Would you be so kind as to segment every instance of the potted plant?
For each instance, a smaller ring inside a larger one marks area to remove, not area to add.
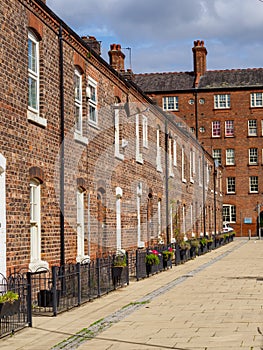
[[[200,239],[200,247],[201,253],[206,253],[207,251],[207,238],[203,237]]]
[[[120,282],[123,271],[127,265],[126,256],[125,252],[120,252],[122,253],[118,253],[114,256],[112,264],[112,277],[114,286],[115,286]]]
[[[149,276],[149,275],[152,271],[152,266],[155,265],[159,265],[160,261],[160,260],[157,254],[156,254],[152,252],[148,254],[147,254],[145,258],[146,268],[147,276]]]
[[[0,318],[8,316],[11,316],[19,312],[19,305],[20,303],[18,294],[12,291],[7,291],[6,293],[0,296]]]
[[[162,252],[163,260],[163,267],[166,268],[167,268],[169,264],[171,267],[171,261],[173,257],[173,249],[171,248],[167,249],[169,250],[165,250]]]
[[[195,239],[191,239],[190,242],[190,257],[193,258],[195,257],[199,250],[200,244],[199,240]]]
[[[191,247],[189,242],[184,240],[179,243],[180,253],[180,258],[181,262],[185,262],[187,259],[187,251],[190,250]]]

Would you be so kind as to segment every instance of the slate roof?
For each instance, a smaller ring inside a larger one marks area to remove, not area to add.
[[[202,89],[234,88],[250,87],[263,87],[263,68],[254,68],[252,69],[242,69],[222,70],[208,71],[201,77],[197,88]],[[135,74],[135,82],[145,93],[154,92],[161,92],[179,90],[188,90],[193,88],[195,79],[194,72],[170,72],[166,73]]]

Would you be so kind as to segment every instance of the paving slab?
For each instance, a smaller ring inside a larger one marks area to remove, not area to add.
[[[237,239],[231,243],[188,262],[164,272],[138,282],[131,282],[130,286],[118,290],[91,302],[54,317],[33,317],[33,328],[27,328],[17,333],[12,337],[7,337],[0,340],[0,349],[17,350],[60,349],[54,346],[62,341],[61,349],[90,349],[94,350],[123,349],[127,350],[152,349],[206,349],[227,350],[236,349],[259,350],[263,349],[263,318],[263,241],[258,241]],[[77,332],[89,327],[93,322],[98,322],[99,328],[101,323],[101,329],[93,340],[89,340],[89,333],[82,333],[76,336]],[[128,304],[148,299],[149,303],[138,305],[132,309],[127,308],[127,316],[125,311]],[[66,347],[64,341],[70,337],[75,338],[74,342]],[[103,328],[103,319],[107,327]],[[107,319],[111,320],[106,324]]]

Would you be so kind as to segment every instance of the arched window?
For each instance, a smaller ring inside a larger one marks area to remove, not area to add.
[[[35,34],[31,30],[28,33],[28,107],[31,111],[37,115],[39,115],[39,42]]]

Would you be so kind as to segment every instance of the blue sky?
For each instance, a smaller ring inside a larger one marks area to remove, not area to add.
[[[200,39],[204,41],[208,52],[207,61],[208,70],[220,69],[249,68],[263,67],[263,2],[255,0],[121,0],[47,0],[47,5],[75,31],[80,36],[92,35],[102,42],[102,56],[108,62],[108,49],[112,43],[121,44],[123,51],[126,55],[126,68],[132,68],[135,73],[140,73],[168,71],[191,71],[193,67],[192,49],[194,40]],[[131,63],[129,59],[129,50],[124,49],[131,47]]]

